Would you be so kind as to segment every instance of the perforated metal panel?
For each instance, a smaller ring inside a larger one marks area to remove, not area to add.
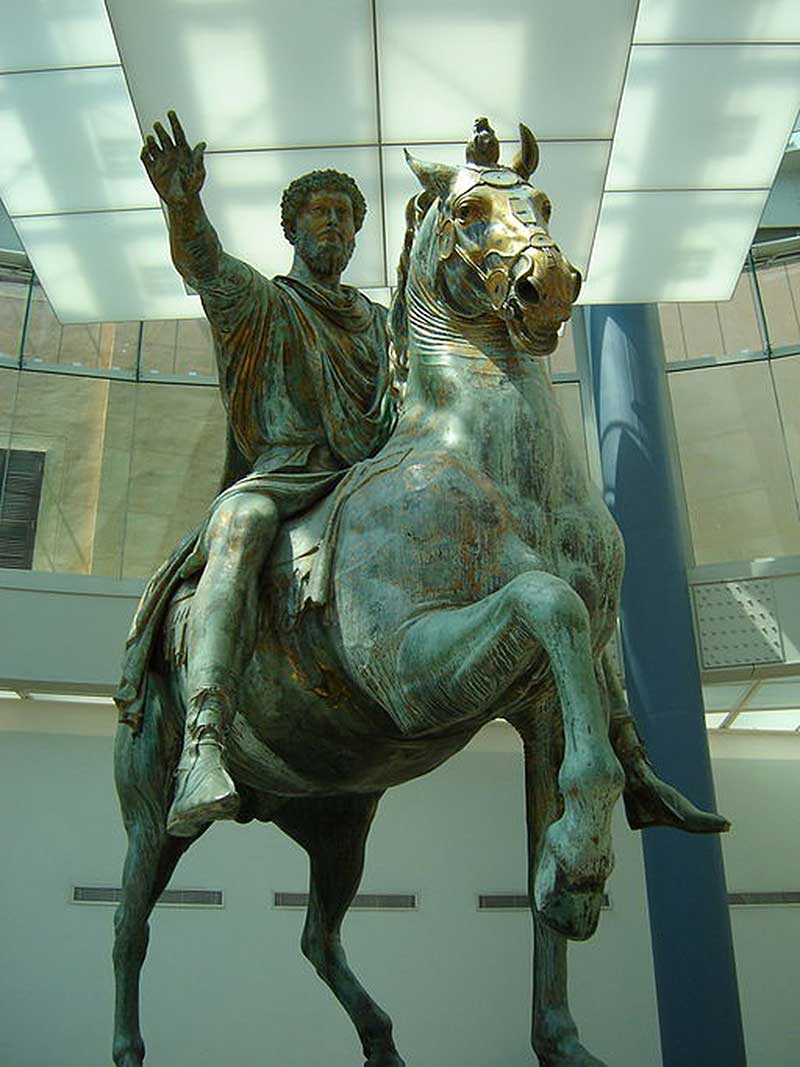
[[[166,889],[157,901],[157,906],[188,907],[224,907],[223,890],[185,889]],[[103,905],[118,904],[121,899],[121,891],[120,887],[98,886],[73,886],[71,903]]]
[[[417,894],[361,893],[356,895],[349,910],[416,910],[418,906]],[[289,909],[306,908],[309,901],[309,894],[305,892],[297,892],[275,891],[273,895],[273,905],[277,908]]]
[[[772,580],[767,579],[750,579],[702,584],[692,586],[698,637],[703,668],[716,668],[768,663],[783,662],[785,658],[780,626],[777,614]]]

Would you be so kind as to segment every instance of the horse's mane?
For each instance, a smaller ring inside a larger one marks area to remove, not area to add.
[[[405,211],[406,229],[403,247],[397,269],[397,284],[391,306],[388,322],[388,330],[394,379],[402,395],[408,372],[408,330],[406,294],[411,249],[415,237],[428,210],[436,199],[435,194],[424,190],[408,201]]]

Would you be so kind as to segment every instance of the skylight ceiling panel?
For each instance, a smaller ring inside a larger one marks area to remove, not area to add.
[[[758,730],[794,732],[800,730],[800,709],[788,709],[779,711],[751,711],[739,713],[730,725],[733,730]]]
[[[586,304],[687,301],[724,301],[730,298],[765,202],[767,191],[702,191],[605,193],[587,278],[578,302]]]
[[[16,224],[33,266],[58,317],[63,323],[197,317],[202,314],[199,297],[187,295],[180,278],[170,261],[167,232],[162,211],[157,208],[152,210],[79,214],[20,219]]]
[[[608,190],[686,188],[767,188],[772,184],[800,103],[800,46],[783,45],[703,46],[637,46],[633,48],[620,110],[607,183]]]
[[[673,43],[711,41],[742,42],[790,42],[800,40],[800,4],[795,0],[641,0],[634,39],[635,43],[646,42]]]
[[[94,65],[118,64],[119,58],[103,0],[25,0],[7,11],[0,40],[0,72]]]
[[[157,206],[158,201],[139,160],[141,142],[121,69],[115,68],[0,75],[0,195],[10,216],[150,206]]]
[[[777,679],[761,683],[745,704],[747,708],[773,708],[800,707],[800,679]]]
[[[171,108],[177,111],[191,140],[205,140],[212,150],[334,144],[373,143],[377,140],[377,112],[370,0],[306,0],[302,3],[265,4],[259,0],[210,0],[189,5],[179,0],[109,0],[108,4],[138,117],[145,129]]]
[[[580,271],[586,270],[599,208],[609,148],[609,142],[540,142],[540,164],[530,183],[544,190],[552,201],[553,209],[550,230],[563,252]],[[384,148],[384,177],[386,196],[390,280],[394,280],[394,274],[403,245],[405,233],[405,206],[409,198],[420,190],[420,185],[406,163],[402,147]],[[411,154],[423,160],[457,165],[465,163],[464,141],[458,145],[408,145]],[[519,146],[518,141],[501,145],[501,161],[510,164]]]
[[[283,190],[293,179],[313,170],[330,168],[345,172],[354,178],[366,200],[368,209],[363,227],[356,237],[356,252],[343,278],[345,283],[359,287],[381,287],[386,285],[383,256],[378,148],[374,148],[332,149],[232,153],[215,154],[207,157],[207,178],[203,193],[204,204],[227,251],[268,275],[287,272],[291,266],[292,249],[283,234],[280,221],[280,203]]]
[[[510,0],[500,5],[487,4],[484,0],[381,0],[378,10],[379,65],[385,142],[465,141],[475,116],[487,115],[502,139],[516,136],[518,121],[524,121],[541,138],[611,138],[637,6],[635,0],[605,0],[603,4],[568,0],[547,7],[546,14],[528,0]]]

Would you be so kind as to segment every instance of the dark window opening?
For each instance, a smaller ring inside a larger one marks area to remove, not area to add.
[[[40,451],[0,449],[0,568],[32,569],[44,469],[45,453]]]

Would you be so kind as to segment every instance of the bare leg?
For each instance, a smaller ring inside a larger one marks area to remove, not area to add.
[[[392,1040],[392,1021],[367,993],[350,968],[340,938],[341,923],[362,878],[366,838],[380,798],[373,796],[351,796],[310,800],[290,801],[275,817],[275,822],[308,852],[311,864],[309,909],[302,939],[302,950],[349,1015],[358,1032],[368,1067],[405,1067]]]
[[[490,709],[545,650],[558,694],[564,733],[564,757],[557,780],[564,803],[563,814],[548,828],[543,841],[535,882],[536,903],[544,922],[573,939],[585,939],[593,933],[598,920],[604,884],[613,867],[610,831],[612,811],[623,787],[623,773],[608,741],[608,720],[595,677],[588,615],[582,601],[566,582],[543,572],[530,572],[517,577],[498,592],[467,608],[432,612],[411,624],[399,653],[389,700],[399,701],[398,716],[406,714],[412,726],[454,721]]]
[[[567,966],[567,939],[543,923],[534,902],[534,888],[541,847],[547,827],[558,817],[560,806],[557,778],[562,752],[557,704],[538,712],[536,722],[515,722],[525,743],[525,780],[528,839],[529,888],[533,918],[534,936],[532,1044],[541,1067],[605,1067],[581,1043],[568,1003]]]
[[[222,760],[225,738],[235,713],[239,681],[255,647],[259,612],[258,591],[261,570],[274,540],[278,524],[278,510],[268,497],[246,492],[220,503],[210,520],[203,540],[206,562],[193,599],[189,622],[187,678],[187,710],[184,748],[176,776],[175,797],[167,818],[168,831],[175,836],[193,836],[201,826],[215,819],[234,818],[240,801]]]
[[[136,818],[129,830],[129,842],[122,883],[122,898],[114,918],[115,934],[113,953],[116,987],[115,1021],[113,1047],[113,1059],[116,1067],[142,1067],[145,1050],[140,1028],[139,1011],[139,979],[149,940],[149,916],[159,896],[168,883],[180,857],[196,839],[175,839],[165,833],[162,813],[156,826],[149,809]]]

